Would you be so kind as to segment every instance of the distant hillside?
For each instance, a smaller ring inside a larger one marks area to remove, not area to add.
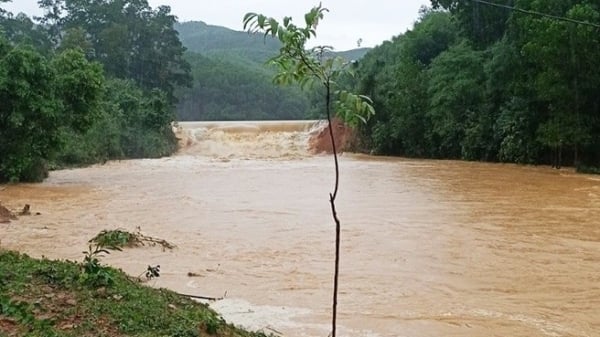
[[[236,31],[225,27],[210,25],[200,21],[192,21],[188,22],[180,23],[175,26],[179,33],[181,40],[186,48],[190,51],[207,55],[214,55],[235,54],[257,62],[263,62],[277,54],[281,45],[279,41],[270,37],[265,38],[262,34],[252,34],[242,31]],[[357,60],[363,57],[371,48],[359,48],[346,51],[334,52],[335,55],[343,57],[349,60]]]
[[[221,58],[206,56],[188,51],[185,58],[191,63],[194,80],[193,87],[184,89],[179,92],[180,101],[177,109],[179,120],[290,120],[306,118],[310,106],[310,102],[306,94],[301,92],[299,88],[291,86],[284,87],[273,84],[271,80],[272,74],[267,68],[258,65],[252,66],[240,61],[237,57],[225,57]]]
[[[250,34],[246,32],[236,31],[224,27],[211,25],[198,21],[180,23],[175,26],[180,35],[180,38],[183,44],[189,51],[206,55],[217,55],[222,56],[227,54],[231,54],[243,57],[255,62],[264,62],[278,51],[280,46],[280,42],[272,38],[266,38],[261,34]]]
[[[188,50],[186,58],[192,66],[194,81],[192,88],[181,89],[178,93],[179,101],[177,112],[179,120],[230,120],[301,119],[314,116],[316,112],[311,107],[311,101],[308,95],[295,86],[281,87],[273,84],[271,79],[275,72],[264,65],[266,61],[277,54],[281,45],[279,41],[269,37],[265,39],[262,34],[250,34],[246,32],[232,30],[224,27],[209,25],[203,22],[186,22],[176,24],[175,28],[179,32],[182,43]],[[334,54],[352,60],[359,59],[370,49],[362,48]]]
[[[347,60],[358,60],[362,59],[364,55],[372,49],[373,48],[368,48],[364,47],[366,48],[359,48],[346,51],[335,52],[334,54],[343,58]]]

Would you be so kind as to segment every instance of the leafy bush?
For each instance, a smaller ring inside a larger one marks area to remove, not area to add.
[[[110,269],[101,265],[99,258],[103,257],[103,254],[111,254],[108,250],[103,248],[101,245],[96,245],[94,249],[90,244],[88,251],[83,251],[84,257],[82,267],[81,282],[94,288],[105,287],[113,285],[115,281]]]
[[[67,141],[63,150],[57,156],[54,164],[58,167],[62,166],[85,165],[114,159],[133,158],[155,158],[170,155],[177,149],[177,140],[169,124],[174,120],[173,109],[169,104],[165,93],[157,89],[146,93],[131,81],[112,79],[107,81],[104,95],[97,120],[85,133],[81,134],[73,130],[65,130],[64,137]]]
[[[138,235],[126,231],[120,230],[103,230],[97,235],[89,241],[95,243],[99,246],[104,247],[108,247],[112,249],[141,245],[142,243]]]

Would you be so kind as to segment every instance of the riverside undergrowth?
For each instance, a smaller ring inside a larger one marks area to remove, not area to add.
[[[225,322],[220,316],[205,305],[191,300],[168,290],[151,288],[133,281],[123,272],[113,268],[102,266],[102,270],[111,281],[105,285],[87,282],[86,270],[80,263],[69,261],[53,261],[46,259],[35,259],[22,254],[0,249],[0,336],[62,337],[89,336],[109,337],[130,336],[152,337],[157,336],[189,337],[200,336],[235,337],[266,337],[263,333],[245,331]]]

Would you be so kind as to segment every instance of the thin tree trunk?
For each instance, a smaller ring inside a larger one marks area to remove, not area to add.
[[[334,283],[332,312],[332,328],[331,337],[336,337],[338,293],[339,273],[340,251],[341,224],[337,214],[335,202],[337,196],[339,185],[339,165],[335,140],[333,130],[330,106],[331,95],[330,84],[326,83],[326,110],[330,137],[332,144],[332,148],[335,166],[335,184],[333,193],[330,194],[330,202],[332,214],[336,226],[335,259]]]

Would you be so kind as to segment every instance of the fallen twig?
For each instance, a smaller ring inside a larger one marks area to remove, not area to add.
[[[223,300],[225,297],[227,293],[222,297],[218,298],[214,297],[201,296],[197,295],[192,295],[188,294],[176,293],[179,295],[185,297],[189,297],[189,298],[205,300],[212,301],[216,301]]]
[[[163,248],[168,249],[173,249],[177,247],[164,239],[160,239],[144,235],[139,232],[135,234],[137,234],[139,239],[144,242],[147,242],[161,245]]]

